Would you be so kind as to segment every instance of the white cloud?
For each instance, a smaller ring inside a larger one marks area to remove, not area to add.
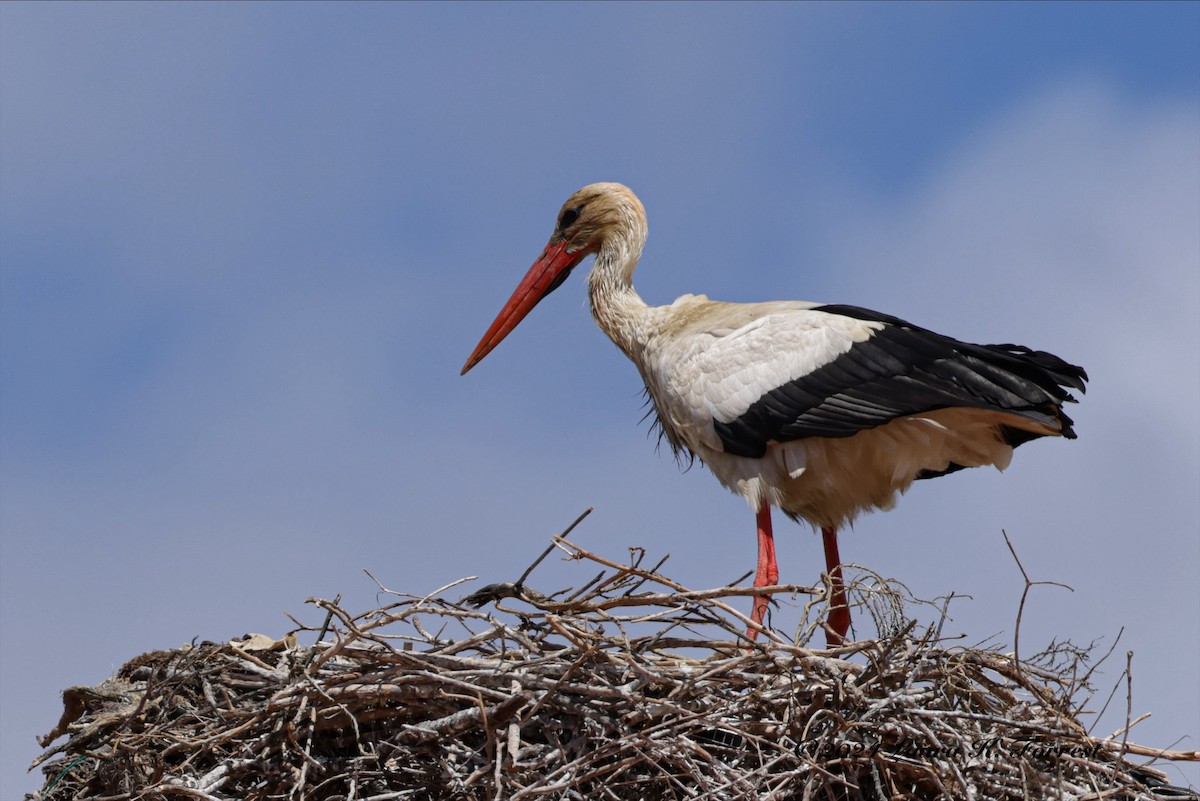
[[[1137,651],[1135,704],[1156,716],[1138,729],[1143,740],[1166,743],[1194,731],[1200,707],[1173,691],[1181,668],[1195,675],[1200,638],[1193,619],[1200,600],[1197,582],[1200,472],[1200,250],[1200,119],[1193,104],[1138,100],[1086,80],[1058,84],[1005,113],[968,140],[913,195],[871,205],[834,235],[846,246],[831,265],[856,285],[845,299],[890,311],[947,333],[976,341],[1012,341],[1047,349],[1087,367],[1091,390],[1071,412],[1078,424],[1079,442],[1033,444],[1021,450],[1005,477],[914,489],[892,521],[869,524],[884,529],[913,525],[950,529],[993,521],[982,542],[973,534],[948,543],[962,592],[986,586],[1004,552],[996,548],[1002,525],[1017,540],[1027,567],[1038,576],[1075,584],[1074,596],[1046,598],[1032,629],[1045,639],[1057,635],[1085,641],[1127,628],[1125,643]],[[908,545],[916,559],[946,563],[915,531]],[[910,520],[908,508],[920,504],[923,521]]]

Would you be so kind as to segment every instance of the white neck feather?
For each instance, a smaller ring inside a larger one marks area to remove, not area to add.
[[[597,254],[595,263],[588,277],[589,298],[592,314],[597,324],[626,355],[637,362],[636,355],[644,339],[640,334],[649,320],[649,308],[633,287],[632,278],[643,250],[648,233],[644,217],[629,210],[610,236],[606,238]]]

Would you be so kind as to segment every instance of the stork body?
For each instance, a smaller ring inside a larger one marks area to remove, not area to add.
[[[648,306],[633,289],[632,278],[647,236],[646,213],[637,197],[621,184],[599,183],[580,189],[564,204],[551,240],[463,367],[464,374],[497,345],[541,299],[554,290],[587,255],[597,256],[587,284],[595,322],[639,368],[663,435],[674,451],[700,459],[728,489],[744,497],[756,513],[759,549],[755,587],[777,584],[770,507],[822,530],[832,590],[828,635],[831,645],[842,642],[850,618],[842,587],[836,531],[864,511],[890,508],[913,481],[976,466],[1007,467],[1014,447],[1041,436],[1076,436],[1061,404],[1073,400],[1066,387],[1084,390],[1085,371],[1049,354],[1011,345],[970,345],[882,314],[856,307],[792,301],[741,304],[712,301],[702,295],[684,295],[668,306]],[[758,596],[751,619],[760,624],[768,599]]]

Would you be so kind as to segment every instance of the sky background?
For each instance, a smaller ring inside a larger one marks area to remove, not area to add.
[[[1020,631],[1024,654],[1060,638],[1118,649],[1100,673],[1098,709],[1133,651],[1135,740],[1154,746],[1200,746],[1200,4],[168,4],[3,4],[0,17],[0,801],[41,786],[25,769],[61,712],[61,688],[99,682],[136,654],[192,641],[289,630],[285,611],[319,623],[306,597],[344,595],[346,607],[365,611],[377,603],[366,567],[391,588],[422,594],[463,576],[510,581],[585,507],[596,507],[573,539],[617,559],[633,544],[672,557],[667,572],[696,589],[726,583],[754,568],[754,516],[700,467],[682,474],[646,433],[636,371],[591,323],[578,273],[466,378],[458,369],[551,232],[560,203],[582,184],[624,181],[647,205],[651,233],[636,286],[654,304],[690,291],[725,300],[799,299],[869,306],[969,341],[1027,343],[1086,366],[1093,383],[1073,415],[1080,439],[1026,445],[1005,474],[980,469],[917,485],[891,513],[866,516],[842,537],[842,557],[903,580],[921,598],[961,593],[946,632],[1009,643],[1023,583],[1001,537],[1006,530],[1032,577],[1072,586],[1035,588]],[[822,565],[819,537],[781,520],[777,532],[783,581],[816,582]],[[544,592],[583,581],[579,567],[551,558],[529,581]],[[1124,723],[1123,699],[1094,728],[1105,735]],[[784,629],[798,614],[789,602],[775,616]],[[1170,778],[1200,784],[1194,764]]]

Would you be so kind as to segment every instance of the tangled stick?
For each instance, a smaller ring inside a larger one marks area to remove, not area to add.
[[[924,629],[905,617],[903,588],[874,576],[854,588],[884,634],[832,650],[806,646],[819,627],[823,589],[782,585],[773,592],[810,597],[798,639],[774,633],[756,645],[745,640],[747,618],[728,602],[762,592],[749,586],[692,591],[666,577],[635,548],[626,563],[589,553],[564,535],[515,582],[491,585],[459,602],[445,598],[461,581],[422,596],[379,588],[391,602],[355,615],[335,600],[311,599],[325,623],[299,627],[278,641],[264,636],[149,653],[131,661],[100,687],[67,689],[63,721],[44,739],[42,799],[123,801],[137,799],[371,799],[722,799],[751,798],[872,799],[1197,798],[1192,792],[1170,787],[1154,763],[1200,760],[1198,752],[1153,749],[1128,742],[1126,730],[1110,738],[1095,737],[1080,721],[1081,696],[1091,696],[1090,651],[1062,643],[1026,660],[993,648],[960,647],[941,639],[941,619]],[[554,548],[597,574],[579,587],[545,595],[524,585],[534,567]],[[309,632],[319,635],[311,648],[298,644]]]

